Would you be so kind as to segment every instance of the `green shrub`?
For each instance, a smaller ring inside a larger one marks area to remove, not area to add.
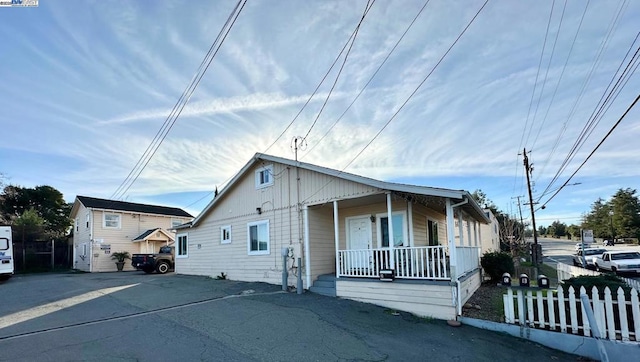
[[[512,257],[508,253],[500,252],[486,252],[481,258],[481,264],[486,273],[490,276],[492,280],[496,281],[501,279],[503,273],[508,272],[513,276],[515,272],[514,264]]]
[[[630,295],[630,287],[619,277],[613,274],[603,274],[598,276],[579,276],[564,280],[562,285],[565,293],[572,285],[577,296],[580,290],[580,287],[584,286],[588,296],[591,298],[591,293],[594,286],[598,289],[601,297],[604,296],[604,288],[608,286],[615,299],[619,287],[622,287],[626,295]]]

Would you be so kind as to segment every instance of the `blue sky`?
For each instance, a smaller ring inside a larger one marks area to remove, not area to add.
[[[383,132],[345,171],[388,181],[469,190],[482,189],[503,211],[518,213],[513,197],[526,194],[521,152],[526,146],[534,166],[535,196],[543,192],[559,169],[640,30],[640,3],[635,1],[570,1],[559,1],[490,1],[461,39]],[[8,183],[29,187],[46,184],[61,190],[69,202],[77,195],[110,198],[139,159],[189,82],[235,4],[230,1],[65,1],[41,0],[38,8],[0,8],[0,73],[2,142],[0,146],[0,170]],[[211,199],[213,187],[220,187],[257,152],[265,152],[303,106],[360,20],[367,1],[249,1],[181,116],[148,166],[125,196],[128,201],[178,206],[197,215]],[[361,96],[325,138],[321,138],[355,98],[424,4],[418,1],[376,1],[364,21],[334,91],[308,138],[302,161],[342,170],[363,149],[423,80],[484,2],[432,0]],[[618,188],[639,188],[640,106],[635,106],[570,183],[582,184],[565,188],[536,215],[538,224],[546,225],[556,220],[574,224],[598,197],[608,199]],[[603,138],[639,93],[640,74],[633,74],[553,188],[559,187]],[[335,69],[290,129],[266,153],[293,159],[291,139],[307,134],[337,74]],[[550,31],[542,54],[547,25]]]

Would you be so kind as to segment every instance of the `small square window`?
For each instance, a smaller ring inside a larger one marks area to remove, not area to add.
[[[273,165],[268,165],[262,166],[255,172],[255,181],[256,189],[267,187],[273,185],[274,181],[273,176]]]
[[[221,227],[221,244],[227,244],[231,243],[231,226],[229,225],[227,226],[225,226]]]

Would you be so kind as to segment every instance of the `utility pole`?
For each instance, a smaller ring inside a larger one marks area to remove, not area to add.
[[[529,200],[529,204],[531,213],[533,233],[533,238],[534,242],[532,250],[532,261],[534,265],[538,266],[537,254],[538,246],[537,233],[535,221],[534,206],[530,181],[530,175],[532,171],[527,155],[526,148],[523,148],[523,152],[525,171],[527,179],[527,184]]]

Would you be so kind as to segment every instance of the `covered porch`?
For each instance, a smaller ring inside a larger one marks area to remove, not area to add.
[[[480,284],[480,223],[487,223],[484,213],[466,192],[442,190],[440,195],[386,191],[379,194],[344,200],[333,200],[330,204],[318,205],[306,205],[303,209],[305,233],[305,285],[310,286],[322,275],[335,275],[335,296],[343,297],[391,307],[400,305],[405,310],[421,315],[438,317],[455,313]],[[442,312],[432,313],[427,305],[435,300],[444,308]],[[469,284],[461,294],[463,282]]]

